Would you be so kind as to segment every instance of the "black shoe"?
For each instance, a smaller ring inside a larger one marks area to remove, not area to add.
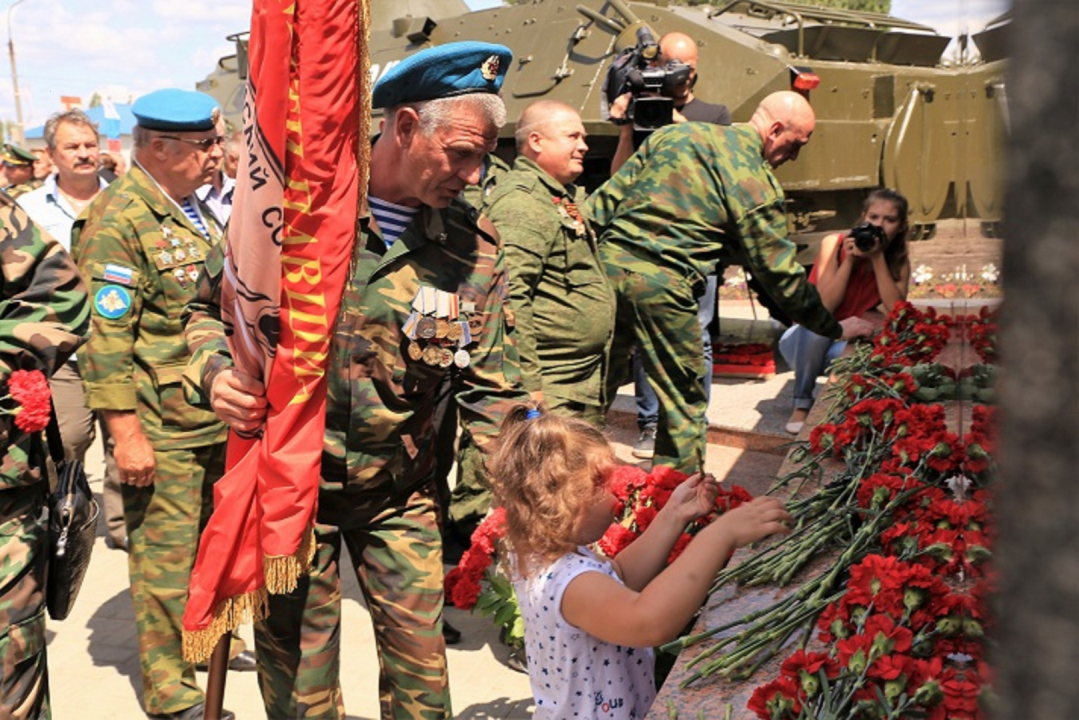
[[[230,659],[228,665],[229,670],[240,672],[257,671],[257,659],[253,652],[248,650],[244,650],[235,657]],[[196,669],[204,672],[208,671],[209,665],[208,661],[196,663]]]
[[[442,632],[445,640],[446,645],[455,645],[461,642],[462,634],[459,630],[453,627],[449,622],[444,619]]]
[[[203,720],[204,716],[204,703],[200,703],[184,710],[172,713],[152,715],[147,715],[154,720]],[[221,715],[221,720],[235,720],[235,714],[223,708]]]
[[[255,654],[249,650],[244,650],[231,659],[228,664],[228,669],[232,671],[243,672],[249,672],[256,671],[258,666]]]
[[[523,648],[512,651],[509,656],[506,664],[510,669],[523,674],[528,674],[528,662]]]
[[[122,539],[118,540],[115,539],[111,536],[107,536],[105,541],[106,545],[109,549],[119,549],[126,553],[129,552],[129,545],[128,536],[124,535]]]

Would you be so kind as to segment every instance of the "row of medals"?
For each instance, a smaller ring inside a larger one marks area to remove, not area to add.
[[[415,312],[406,324],[406,333],[410,339],[407,351],[410,358],[415,361],[422,361],[430,366],[448,367],[453,364],[462,369],[468,366],[471,360],[470,355],[463,347],[471,342],[471,332],[468,321],[452,321],[446,318],[425,316],[416,317]],[[430,341],[424,346],[420,344],[420,340]],[[455,352],[451,349],[454,344],[459,346]]]

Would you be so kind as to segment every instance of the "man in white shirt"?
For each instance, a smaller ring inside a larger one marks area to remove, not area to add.
[[[99,148],[97,127],[82,110],[75,109],[52,115],[46,123],[44,134],[48,156],[55,171],[45,179],[43,186],[19,197],[17,201],[38,227],[46,231],[70,252],[71,232],[74,221],[107,183],[98,176]],[[96,421],[95,413],[86,407],[81,379],[74,356],[54,374],[50,382],[66,454],[82,461],[95,436]],[[127,550],[127,536],[119,487],[119,477],[112,451],[112,441],[105,425],[100,423],[105,448],[106,470],[103,493],[108,534],[107,545]]]

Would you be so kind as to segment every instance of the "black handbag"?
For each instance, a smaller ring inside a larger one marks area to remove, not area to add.
[[[92,493],[81,460],[66,460],[54,406],[46,433],[48,446],[57,474],[57,485],[49,500],[49,561],[46,585],[46,603],[49,615],[54,620],[64,620],[71,611],[88,567],[95,538],[99,507]]]

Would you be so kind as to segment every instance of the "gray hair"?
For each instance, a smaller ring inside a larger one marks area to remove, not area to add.
[[[468,105],[486,121],[500,129],[506,124],[506,110],[502,97],[489,93],[472,93],[468,94],[405,104],[386,110],[385,115],[387,128],[392,127],[397,111],[405,106],[411,108],[418,114],[420,131],[426,136],[431,136],[435,130],[446,125],[462,105]]]
[[[136,124],[133,129],[132,133],[133,139],[133,147],[136,149],[147,147],[156,136],[154,132]]]
[[[97,125],[81,109],[72,109],[56,113],[49,117],[44,126],[44,139],[49,150],[55,150],[56,134],[60,124],[65,123],[86,128],[94,132],[95,137],[98,133]]]

